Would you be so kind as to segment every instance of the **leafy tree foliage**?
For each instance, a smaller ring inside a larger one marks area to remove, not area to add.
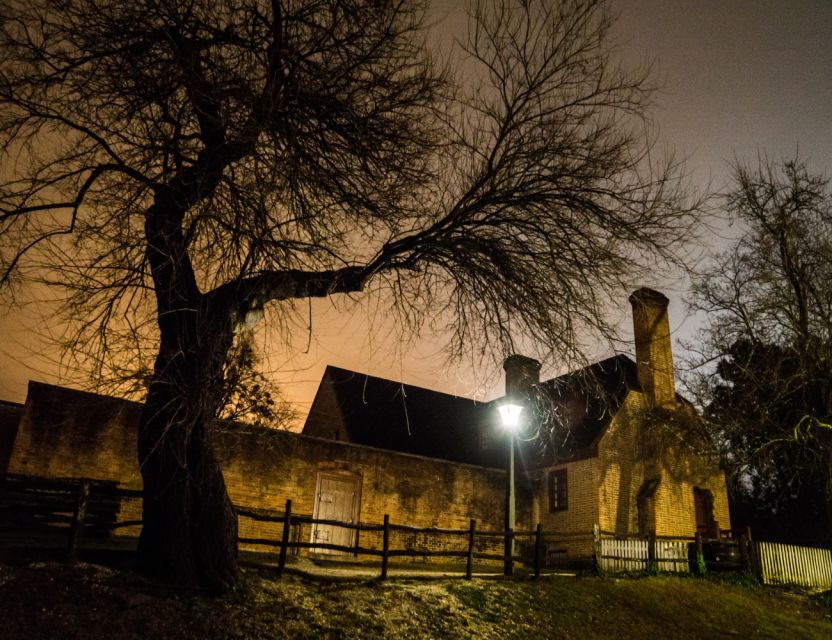
[[[383,293],[408,328],[416,331],[428,320],[448,328],[450,352],[506,355],[519,337],[539,346],[539,357],[575,358],[587,334],[609,336],[605,300],[671,253],[692,222],[671,163],[655,165],[644,118],[651,91],[645,72],[629,73],[617,65],[608,37],[612,20],[603,0],[501,1],[473,4],[467,41],[450,66],[437,63],[427,45],[420,0],[188,0],[0,0],[0,141],[7,173],[0,187],[0,282],[13,286],[33,277],[66,287],[76,331],[72,346],[103,361],[114,345],[155,343],[156,353],[139,436],[139,457],[144,483],[144,524],[138,551],[146,571],[180,583],[226,589],[236,581],[236,520],[211,443],[211,430],[227,396],[228,361],[237,328],[265,310],[273,325],[286,331],[305,298]]]
[[[726,207],[743,232],[732,247],[717,256],[695,285],[691,307],[709,315],[701,337],[700,371],[693,383],[723,451],[723,458],[733,478],[733,498],[740,517],[749,518],[773,536],[810,542],[830,542],[832,484],[832,281],[832,199],[826,178],[811,173],[801,162],[791,161],[778,165],[763,160],[757,168],[735,167],[736,188],[727,196]]]

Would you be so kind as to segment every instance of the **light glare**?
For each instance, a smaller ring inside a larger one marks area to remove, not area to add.
[[[504,427],[512,430],[518,428],[520,417],[523,407],[520,405],[510,403],[506,403],[499,406],[498,408],[502,421]]]

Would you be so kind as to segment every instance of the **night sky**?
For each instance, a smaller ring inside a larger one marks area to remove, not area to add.
[[[652,61],[662,90],[652,111],[660,149],[669,148],[686,160],[691,183],[718,191],[728,184],[730,160],[754,163],[759,153],[777,161],[798,155],[815,171],[827,171],[832,165],[832,59],[832,3],[828,0],[619,0],[612,5],[621,13],[615,33],[627,62]],[[297,403],[304,417],[326,363],[458,394],[486,399],[503,390],[499,366],[473,371],[468,363],[448,367],[431,338],[403,348],[381,321],[373,332],[367,330],[367,316],[382,317],[385,309],[366,309],[348,320],[326,301],[314,301],[313,306],[313,336],[306,353],[308,333],[300,330],[287,351],[278,341],[262,335],[267,356],[265,368],[274,371],[288,398]],[[31,312],[13,312],[0,320],[0,398],[23,402],[27,379],[74,384],[71,375],[59,380],[55,354],[40,358],[31,354],[45,349],[39,334],[49,331],[49,319],[33,319]],[[668,279],[638,283],[662,289],[673,301],[670,321],[677,337],[691,336],[698,319],[686,317],[681,300],[687,284],[668,273]],[[464,26],[456,0],[436,2],[432,15],[442,40]],[[619,304],[623,318],[629,313],[628,292],[622,290]],[[712,241],[717,245],[738,231],[726,227]],[[543,374],[555,372],[557,363],[549,363]]]

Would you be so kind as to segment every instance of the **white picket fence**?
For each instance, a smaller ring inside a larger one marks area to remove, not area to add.
[[[648,569],[649,553],[648,541],[637,539],[620,539],[600,538],[600,549],[599,568],[605,572],[616,572],[643,571]],[[688,543],[684,541],[670,540],[655,540],[655,557],[658,571],[683,573],[689,571],[688,556]]]
[[[762,583],[773,585],[794,585],[817,590],[832,590],[832,550],[784,544],[755,541],[751,544],[750,555],[753,560],[752,567]],[[613,537],[609,534],[604,534],[595,526],[595,553],[599,568],[604,572],[635,572],[649,569],[649,541],[645,539]],[[654,539],[656,567],[659,571],[684,573],[689,571],[688,540]]]
[[[814,548],[767,542],[754,542],[758,574],[764,584],[797,585],[813,589],[824,590],[832,588],[832,553],[829,549]]]

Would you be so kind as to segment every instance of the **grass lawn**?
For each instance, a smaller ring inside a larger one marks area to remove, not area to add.
[[[291,575],[278,580],[272,571],[247,569],[242,589],[222,598],[163,588],[127,571],[87,563],[70,568],[51,561],[20,566],[0,564],[0,638],[189,638],[613,638],[617,640],[653,638],[832,638],[832,607],[823,599],[745,583],[671,576],[624,578],[572,577],[509,580],[476,578],[470,582],[460,579],[391,580],[387,582],[311,580]]]

